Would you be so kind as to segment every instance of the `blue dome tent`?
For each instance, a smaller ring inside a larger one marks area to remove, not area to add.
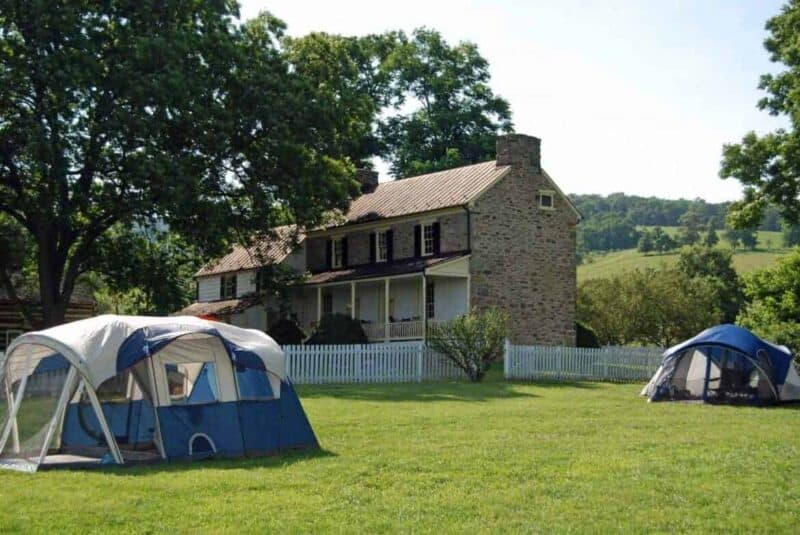
[[[772,344],[761,339],[746,329],[735,325],[726,324],[709,328],[692,338],[665,351],[661,365],[642,393],[652,401],[673,400],[700,400],[711,403],[721,403],[761,405],[800,400],[800,378],[792,360],[792,353],[788,348]]]
[[[41,467],[132,463],[225,456],[229,457],[267,454],[294,448],[318,447],[317,440],[286,372],[285,358],[278,344],[262,332],[192,317],[146,317],[105,315],[18,336],[0,362],[0,466],[31,472]]]

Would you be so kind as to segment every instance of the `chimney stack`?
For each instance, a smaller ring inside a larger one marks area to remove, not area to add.
[[[541,140],[535,137],[522,134],[504,134],[496,137],[496,166],[503,166],[509,165],[527,168],[535,173],[541,172]]]
[[[356,171],[356,179],[361,185],[361,192],[365,194],[373,192],[376,188],[378,184],[378,173],[369,169],[361,168]]]

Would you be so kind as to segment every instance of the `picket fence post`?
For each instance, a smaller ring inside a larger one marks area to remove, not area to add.
[[[511,345],[510,341],[507,337],[504,342],[503,362],[504,374],[504,379],[509,379],[510,373]]]

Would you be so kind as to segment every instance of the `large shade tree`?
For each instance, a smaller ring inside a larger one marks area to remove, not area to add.
[[[208,254],[217,254],[233,239],[251,240],[275,224],[288,220],[314,225],[332,208],[342,208],[355,190],[354,169],[343,144],[330,142],[339,138],[341,123],[323,112],[338,96],[318,90],[320,86],[296,74],[280,46],[284,25],[267,14],[239,25],[236,2],[86,2],[62,4],[55,10],[49,2],[0,1],[0,212],[5,218],[4,228],[18,228],[32,247],[45,325],[61,322],[79,276],[103,261],[102,254],[120,248],[98,246],[112,228],[163,225]],[[8,275],[18,265],[5,265],[0,281],[13,297],[15,289]],[[6,232],[3,240],[16,247],[19,241]]]
[[[409,37],[403,34],[398,34],[396,47],[384,65],[394,76],[394,103],[399,109],[381,122],[380,131],[386,157],[390,162],[392,174],[397,178],[494,159],[495,154],[495,136],[499,133],[512,131],[511,111],[508,102],[494,93],[489,85],[490,78],[489,65],[474,43],[466,42],[451,45],[435,30],[419,28]]]
[[[745,187],[744,200],[733,204],[729,213],[729,222],[738,227],[755,227],[760,222],[769,203],[775,203],[781,208],[783,217],[794,224],[800,222],[800,38],[800,0],[790,0],[782,9],[780,14],[770,19],[766,25],[769,35],[764,44],[773,62],[780,64],[783,70],[775,74],[766,74],[761,77],[759,88],[766,91],[767,95],[758,102],[759,108],[773,115],[786,118],[789,126],[764,135],[749,132],[740,143],[727,145],[723,148],[723,157],[720,175],[724,178],[737,178]]]

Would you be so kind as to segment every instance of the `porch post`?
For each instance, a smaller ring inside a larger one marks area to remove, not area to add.
[[[469,313],[471,310],[471,292],[470,294],[471,286],[471,276],[467,274],[466,281],[466,308],[465,313]]]
[[[421,314],[423,331],[423,340],[426,340],[427,336],[427,316],[426,297],[427,281],[425,273],[423,271],[422,278],[422,299],[421,297],[422,310]]]
[[[318,285],[316,289],[317,290],[316,295],[317,293],[317,323],[318,325],[321,320],[322,314],[322,289],[321,285]]]
[[[350,300],[351,318],[356,320],[356,312],[355,308],[356,300],[356,283],[353,281],[351,281],[350,286]]]
[[[384,335],[386,343],[390,340],[390,322],[389,318],[390,308],[389,304],[390,296],[390,280],[388,277],[385,279],[384,290]]]

